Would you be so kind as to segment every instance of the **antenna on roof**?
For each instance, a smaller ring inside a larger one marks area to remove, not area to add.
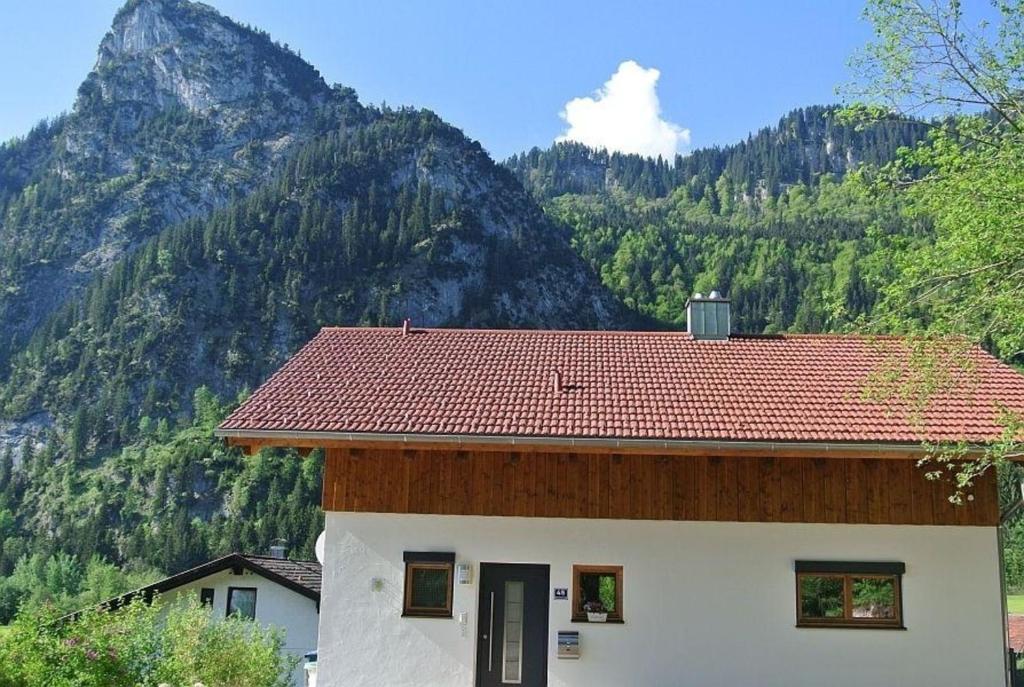
[[[410,332],[411,323],[409,318],[404,318],[402,326],[402,335],[407,336]]]

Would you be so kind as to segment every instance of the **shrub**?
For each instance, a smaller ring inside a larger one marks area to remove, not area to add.
[[[296,660],[281,653],[282,640],[280,632],[237,617],[217,619],[193,595],[169,604],[134,602],[114,611],[89,610],[72,621],[61,622],[52,609],[22,614],[0,641],[0,687],[107,687],[119,685],[190,687],[198,682],[208,687],[287,687]]]

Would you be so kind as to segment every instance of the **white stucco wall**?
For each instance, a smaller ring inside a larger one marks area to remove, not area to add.
[[[273,581],[244,569],[241,575],[236,575],[230,570],[224,570],[168,592],[162,596],[163,601],[171,602],[180,594],[193,593],[198,597],[202,588],[214,588],[213,614],[216,619],[226,616],[228,592],[228,587],[252,587],[257,589],[256,600],[256,619],[261,625],[279,628],[284,631],[284,649],[301,659],[293,674],[293,684],[297,687],[304,685],[303,654],[316,650],[319,615],[314,601]]]
[[[473,685],[480,562],[548,563],[553,587],[571,587],[571,564],[623,564],[624,625],[570,623],[570,602],[550,600],[549,684],[553,686],[794,687],[1003,685],[1002,628],[996,529],[992,528],[846,525],[709,523],[328,513],[319,650],[319,687]],[[907,630],[796,629],[794,559],[877,560],[905,562],[904,613]],[[402,618],[403,551],[454,550],[457,562],[473,563],[473,585],[454,587],[454,619]],[[582,657],[577,661],[556,659],[555,633],[559,630],[579,630]],[[462,612],[468,614],[465,627],[457,621]]]

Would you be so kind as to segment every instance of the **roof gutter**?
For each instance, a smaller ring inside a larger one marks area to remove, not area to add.
[[[769,441],[641,439],[457,434],[337,432],[321,431],[248,430],[217,428],[214,436],[227,439],[282,442],[293,441],[309,444],[318,442],[381,443],[418,445],[429,444],[441,444],[459,447],[502,446],[529,448],[622,450],[627,451],[745,451],[765,453],[798,452],[821,455],[855,452],[914,454],[926,455],[928,451],[921,443],[888,443]]]

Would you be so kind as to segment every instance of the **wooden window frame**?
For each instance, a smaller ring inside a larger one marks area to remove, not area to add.
[[[229,586],[226,594],[225,617],[229,617],[232,615],[231,608],[232,597],[235,591],[253,591],[253,615],[252,620],[256,620],[256,613],[258,601],[258,589],[255,587],[243,587]],[[246,616],[239,616],[243,618],[248,619]]]
[[[404,552],[405,570],[403,608],[402,617],[443,618],[453,618],[453,599],[455,554],[446,552]],[[447,572],[446,604],[444,608],[424,607],[412,606],[412,592],[413,574],[417,569],[436,570],[443,570]]]
[[[609,612],[605,623],[619,624],[624,623],[623,602],[623,565],[587,565],[573,564],[572,569],[572,611],[571,622],[589,622],[587,614],[582,608],[581,587],[580,579],[583,574],[592,574],[611,575],[615,576],[616,592],[615,608],[614,612]]]
[[[900,563],[823,561],[797,561],[795,566],[796,598],[796,626],[802,628],[886,629],[895,630],[905,630],[902,591],[902,577],[905,572],[905,565]],[[808,577],[841,579],[843,583],[843,616],[838,618],[812,618],[804,617],[803,612],[801,585],[802,580]],[[865,618],[853,616],[853,579],[879,579],[892,580],[894,590],[895,618]]]

